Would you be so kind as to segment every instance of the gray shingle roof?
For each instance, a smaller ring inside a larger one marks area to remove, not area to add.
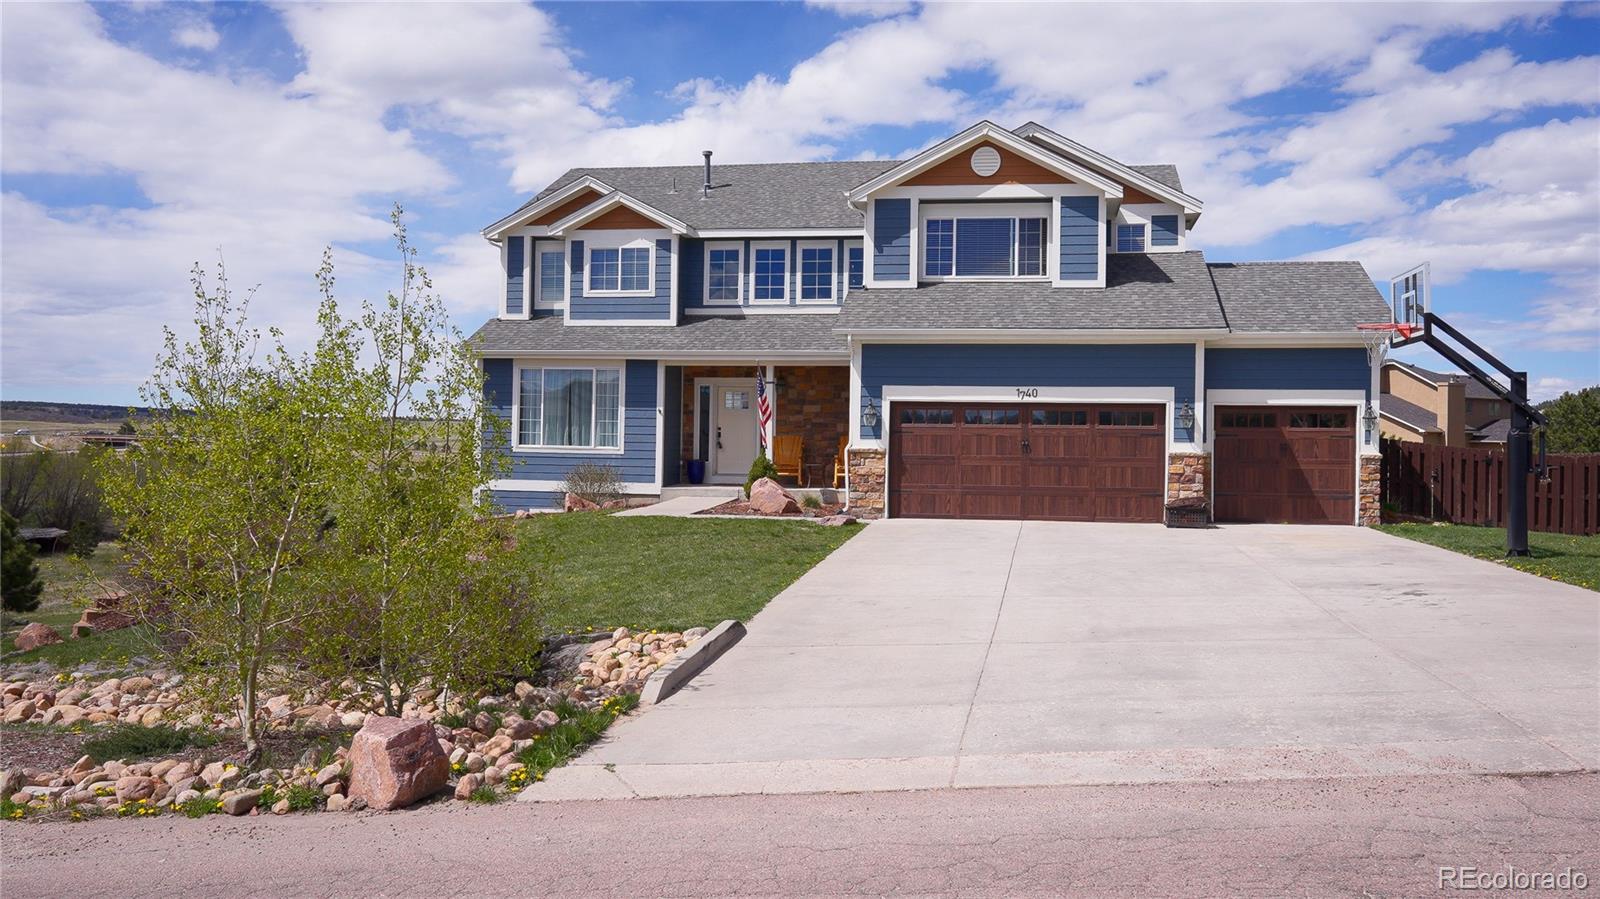
[[[1106,289],[1053,288],[1049,282],[945,282],[912,288],[853,291],[847,298],[837,326],[845,330],[924,329],[1223,329],[1226,323],[1201,252],[1109,255]]]
[[[1356,324],[1389,321],[1392,313],[1360,263],[1351,261],[1301,261],[1291,262],[1212,263],[1208,265],[1230,327],[1237,332],[1312,331],[1342,331],[1354,329]]]
[[[1386,393],[1381,396],[1380,406],[1382,414],[1399,420],[1418,430],[1438,429],[1436,413],[1391,394]]]
[[[1471,434],[1471,441],[1486,443],[1508,443],[1510,423],[1510,418],[1502,418],[1491,422],[1479,428]]]
[[[846,337],[833,331],[835,314],[766,314],[745,316],[685,316],[679,326],[565,326],[560,316],[548,316],[527,320],[489,320],[468,340],[484,356],[510,356],[540,354],[587,354],[651,358],[661,355],[783,354],[832,355],[848,359]]]
[[[1389,360],[1385,363],[1410,371],[1422,379],[1437,384],[1445,383],[1454,380],[1462,380],[1465,384],[1464,397],[1472,399],[1498,399],[1497,395],[1473,378],[1461,373],[1441,373],[1398,360]]]
[[[845,203],[845,192],[900,164],[900,160],[713,165],[711,198],[702,200],[703,166],[576,168],[566,172],[517,211],[587,175],[699,229],[756,228],[861,228],[862,214]],[[1181,189],[1176,168],[1168,165],[1130,167],[1173,188]]]

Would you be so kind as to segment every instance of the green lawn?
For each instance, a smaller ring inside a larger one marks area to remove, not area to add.
[[[70,639],[70,629],[92,597],[102,594],[103,589],[116,589],[125,565],[121,545],[109,542],[101,544],[90,560],[80,560],[64,552],[41,557],[37,561],[45,587],[38,610],[18,616],[5,614],[0,652],[7,663],[25,663],[43,660],[65,669],[93,660],[111,663],[150,651],[150,637],[146,628],[138,627],[97,634],[48,646],[26,653],[15,652],[12,647],[15,634],[25,623],[42,622]]]
[[[1600,591],[1600,536],[1589,537],[1533,532],[1529,536],[1530,557],[1505,559],[1505,530],[1497,528],[1457,525],[1405,524],[1379,525],[1383,532],[1434,545],[1478,558],[1499,562],[1544,577]]]
[[[859,530],[859,526],[827,527],[796,521],[638,517],[616,517],[598,513],[540,515],[522,522],[522,547],[532,565],[545,572],[550,604],[550,628],[561,631],[627,627],[667,630],[713,625],[724,619],[748,620],[773,597]]]

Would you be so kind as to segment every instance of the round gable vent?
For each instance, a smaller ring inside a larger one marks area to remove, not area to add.
[[[988,146],[983,146],[974,151],[971,157],[970,163],[974,172],[981,177],[990,177],[997,172],[1001,164],[1001,156],[995,148]]]

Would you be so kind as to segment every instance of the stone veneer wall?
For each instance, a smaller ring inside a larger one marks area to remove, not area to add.
[[[798,434],[802,436],[805,474],[812,479],[811,487],[832,487],[833,464],[841,437],[846,437],[849,409],[849,368],[845,366],[779,366],[776,370],[781,387],[777,399],[775,434],[781,435]]]
[[[1381,523],[1381,509],[1382,456],[1377,454],[1365,454],[1360,457],[1358,476],[1358,523],[1362,526],[1373,526]]]
[[[849,447],[847,455],[848,481],[848,507],[850,514],[862,519],[874,519],[883,516],[885,508],[886,458],[884,450],[875,448]]]
[[[1197,497],[1208,498],[1208,485],[1210,465],[1210,455],[1206,453],[1184,452],[1173,452],[1169,456],[1167,501]]]

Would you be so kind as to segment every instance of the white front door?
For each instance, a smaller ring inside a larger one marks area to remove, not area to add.
[[[715,450],[712,455],[715,475],[744,477],[756,458],[758,445],[757,416],[754,386],[753,382],[737,386],[715,386],[712,395]]]

